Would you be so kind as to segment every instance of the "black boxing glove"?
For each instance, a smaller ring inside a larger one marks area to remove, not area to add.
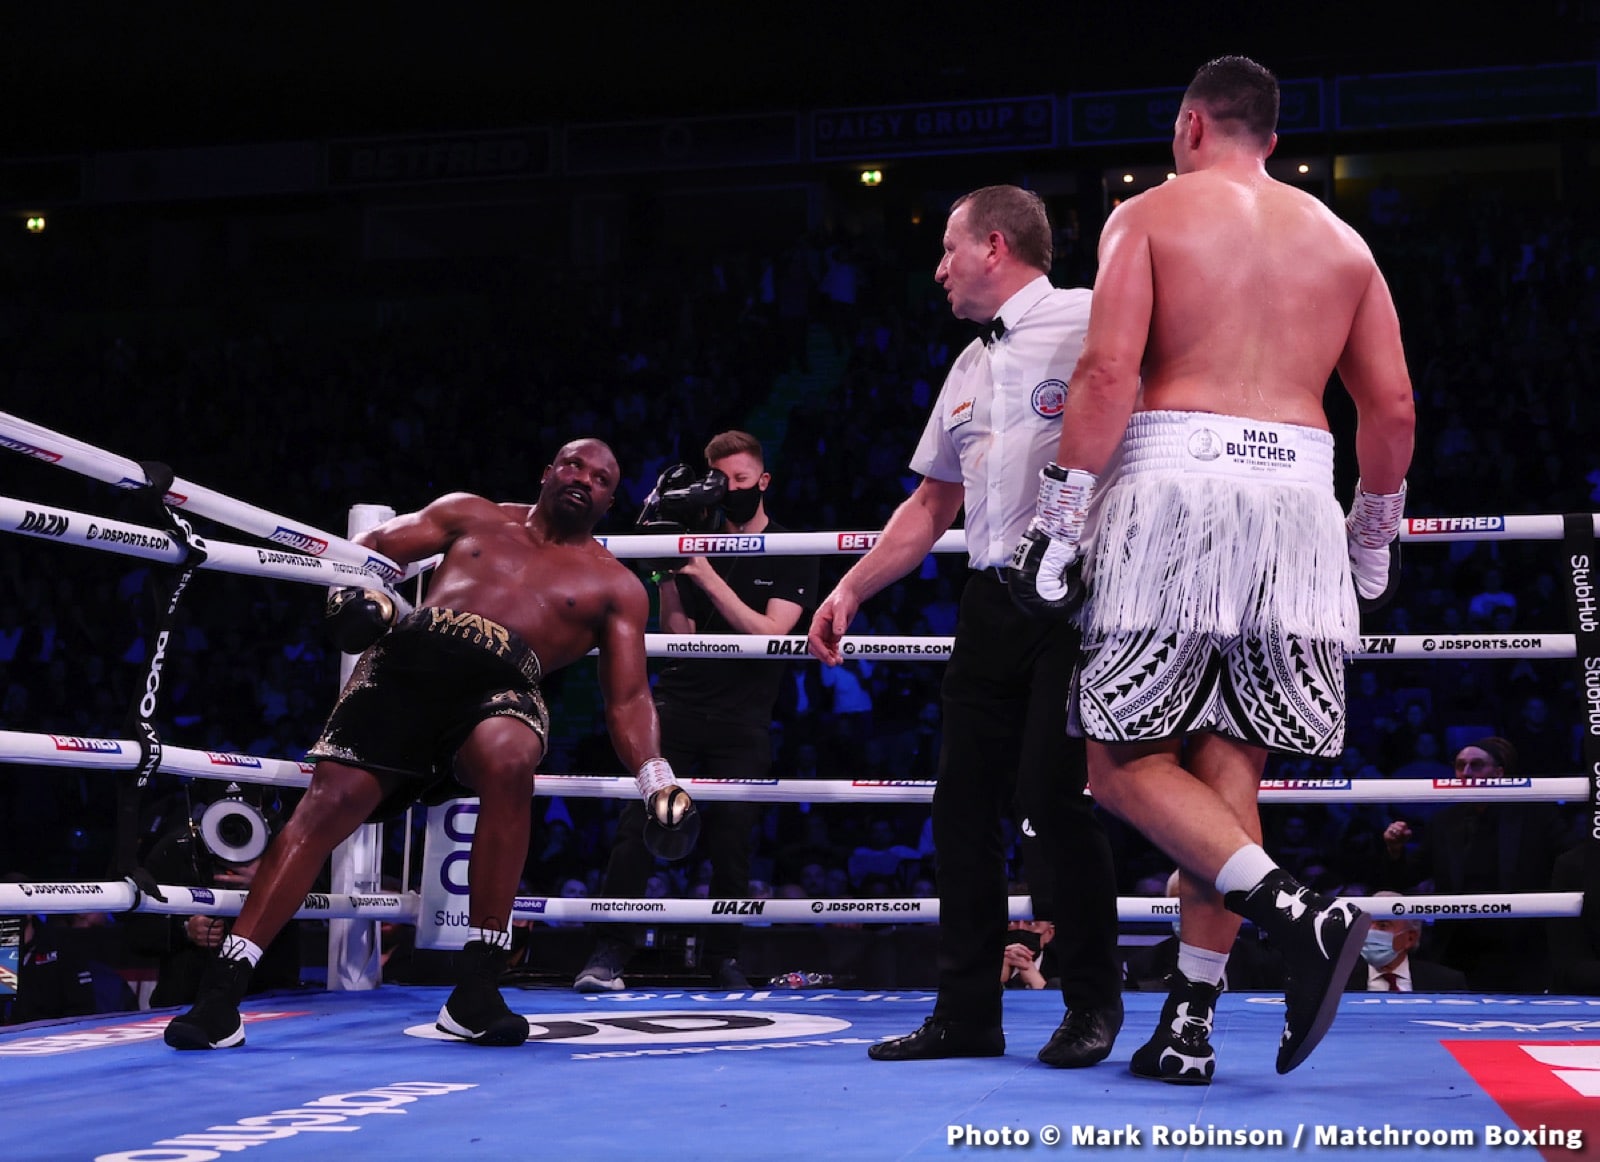
[[[700,833],[701,820],[691,797],[676,781],[672,770],[666,759],[657,757],[646,760],[636,776],[636,785],[646,805],[646,820],[644,830],[644,843],[653,856],[669,861],[681,860],[692,851]]]
[[[1086,526],[1089,503],[1098,477],[1081,469],[1065,469],[1051,462],[1041,470],[1035,515],[1013,552],[1008,588],[1014,603],[1031,616],[1067,618],[1075,614],[1084,597],[1081,540]]]
[[[395,604],[388,595],[380,591],[351,586],[330,589],[325,608],[326,623],[333,642],[343,653],[360,654],[379,640],[392,626],[396,619]]]

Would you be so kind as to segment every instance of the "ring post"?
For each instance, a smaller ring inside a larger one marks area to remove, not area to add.
[[[353,991],[376,988],[381,983],[380,944],[377,921],[336,919],[329,921],[327,986],[330,990]],[[379,824],[363,824],[332,852],[331,889],[334,894],[372,895],[381,891],[382,842]],[[376,505],[353,505],[350,511],[347,532],[351,538],[397,515],[392,508]],[[348,681],[356,660],[353,655],[340,655],[340,689]]]

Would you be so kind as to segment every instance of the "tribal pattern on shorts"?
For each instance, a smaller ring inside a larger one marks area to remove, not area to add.
[[[1105,634],[1084,643],[1070,728],[1096,740],[1112,743],[1154,741],[1206,730],[1274,751],[1328,758],[1341,754],[1345,727],[1344,655],[1341,643],[1310,640],[1274,632],[1249,633],[1232,638],[1162,629]]]

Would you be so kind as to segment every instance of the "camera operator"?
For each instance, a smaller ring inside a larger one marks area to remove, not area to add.
[[[221,797],[208,804],[194,804],[186,787],[150,822],[149,831],[156,838],[141,862],[157,883],[248,890],[273,827],[271,817],[282,814],[276,809],[264,810],[256,788],[248,795],[235,784],[229,784]],[[188,916],[140,914],[129,917],[130,937],[136,951],[158,959],[157,980],[148,1002],[151,1008],[192,1003],[196,998],[203,970],[233,926],[232,917],[197,914]],[[291,923],[266,949],[250,983],[250,994],[300,986],[300,925]],[[168,818],[172,810],[179,814],[175,821]]]
[[[771,715],[787,665],[759,659],[725,660],[688,658],[667,663],[660,672],[654,695],[660,720],[663,754],[677,772],[712,778],[764,778],[771,765]],[[660,590],[660,627],[667,633],[789,634],[814,600],[819,567],[815,557],[754,555],[690,558],[651,569]],[[692,469],[679,464],[667,469],[640,518],[641,528],[740,534],[785,532],[764,510],[764,494],[771,482],[758,439],[735,429],[712,437],[703,453],[712,472],[695,482]],[[716,899],[748,896],[751,838],[759,807],[751,803],[715,802],[702,805],[701,849],[713,865],[709,894]],[[642,842],[643,811],[628,803],[620,817],[600,894],[610,897],[642,897],[655,861]],[[600,934],[593,953],[573,984],[581,992],[617,991],[626,987],[622,974],[632,951],[632,931],[609,924]],[[714,986],[740,990],[749,986],[738,964],[738,926],[713,924],[703,940]],[[714,497],[719,474],[726,476],[726,493]]]

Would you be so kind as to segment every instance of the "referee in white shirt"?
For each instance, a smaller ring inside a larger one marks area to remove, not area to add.
[[[839,641],[863,602],[917,566],[963,509],[970,568],[942,690],[943,738],[932,814],[940,908],[939,993],[933,1014],[914,1033],[870,1047],[874,1060],[901,1060],[1000,1055],[1004,1050],[997,971],[1003,959],[1008,919],[1002,817],[1017,804],[1037,835],[1050,873],[1056,945],[1067,1015],[1038,1058],[1060,1068],[1092,1065],[1108,1056],[1122,1021],[1121,976],[1117,952],[1116,881],[1109,844],[1087,801],[1083,742],[1066,735],[1066,703],[1080,638],[1069,621],[1038,621],[1013,607],[1003,576],[1011,551],[1033,515],[1039,471],[1055,454],[1068,381],[1088,327],[1090,290],[1051,288],[1052,234],[1040,197],[1016,186],[991,186],[966,194],[951,207],[936,275],[957,317],[988,325],[984,337],[969,344],[950,369],[910,466],[924,478],[891,517],[873,548],[851,568],[817,610],[809,633],[810,651],[830,666],[840,662]]]

